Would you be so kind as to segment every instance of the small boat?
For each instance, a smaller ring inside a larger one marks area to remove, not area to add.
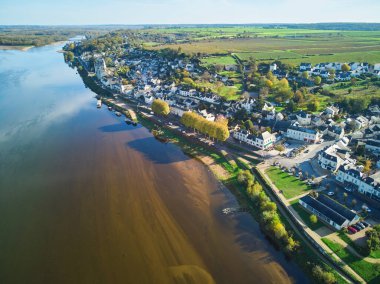
[[[112,107],[110,105],[108,108],[109,111],[112,111]]]
[[[101,108],[102,104],[102,101],[99,99],[97,102],[97,108]]]
[[[133,120],[132,124],[133,126],[137,126],[137,122],[134,122]]]
[[[125,121],[129,126],[132,122],[130,119],[126,118],[125,117]]]
[[[119,117],[122,115],[120,112],[115,112],[115,115]]]

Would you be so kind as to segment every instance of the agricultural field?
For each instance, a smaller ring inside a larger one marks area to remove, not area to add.
[[[380,62],[380,31],[340,31],[332,30],[284,29],[249,27],[230,27],[228,28],[188,28],[162,29],[150,30],[151,34],[155,32],[168,35],[181,35],[182,39],[169,44],[162,44],[149,47],[155,49],[168,48],[177,49],[181,47],[182,51],[191,54],[199,53],[215,55],[225,55],[234,53],[243,61],[247,60],[251,57],[261,62],[270,62],[276,60],[280,60],[287,63],[298,64],[304,61],[315,64],[321,62],[336,61],[347,62],[356,61],[372,63],[376,63]]]
[[[202,64],[207,66],[210,65],[231,65],[236,64],[236,62],[234,58],[230,56],[214,56],[212,57],[206,57],[202,59]]]

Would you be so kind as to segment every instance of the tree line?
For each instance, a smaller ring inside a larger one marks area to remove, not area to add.
[[[258,220],[263,230],[271,239],[282,247],[287,255],[295,254],[300,249],[300,245],[286,229],[280,218],[280,217],[277,211],[277,205],[273,202],[270,199],[263,189],[262,185],[256,180],[249,170],[241,171],[238,174],[237,178],[238,182],[246,186],[246,192],[248,196],[253,202],[255,206],[258,210],[259,216]],[[310,269],[311,275],[318,283],[332,284],[337,282],[334,274],[324,269],[319,265],[309,263],[308,268]]]
[[[218,120],[214,122],[208,120],[197,114],[193,112],[189,111],[190,112],[185,112],[181,118],[181,123],[187,127],[193,128],[201,133],[218,140],[223,141],[227,140],[230,134],[227,125],[228,121],[224,120],[223,122]]]

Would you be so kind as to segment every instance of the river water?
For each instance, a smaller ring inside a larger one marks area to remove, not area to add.
[[[79,75],[64,63],[59,44],[26,51],[0,51],[0,283],[293,283],[307,283],[306,276],[292,263],[286,261],[282,253],[275,250],[262,235],[256,222],[246,213],[226,217],[220,212],[223,208],[236,205],[235,199],[202,164],[184,155],[177,146],[157,142],[145,128],[129,126],[104,108],[97,110],[93,92],[85,87]]]

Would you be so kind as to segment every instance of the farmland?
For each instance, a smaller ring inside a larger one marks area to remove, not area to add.
[[[380,31],[347,31],[325,30],[299,29],[290,29],[286,28],[280,29],[272,29],[253,27],[234,27],[224,28],[190,28],[162,29],[150,30],[149,33],[157,33],[168,36],[173,34],[180,35],[180,39],[176,40],[169,44],[159,44],[154,46],[150,45],[150,48],[156,49],[167,48],[178,49],[179,47],[186,53],[199,53],[217,55],[226,55],[234,52],[243,62],[251,57],[262,62],[267,62],[278,60],[288,63],[298,64],[304,61],[314,63],[333,61],[357,61],[373,63],[380,62]]]

